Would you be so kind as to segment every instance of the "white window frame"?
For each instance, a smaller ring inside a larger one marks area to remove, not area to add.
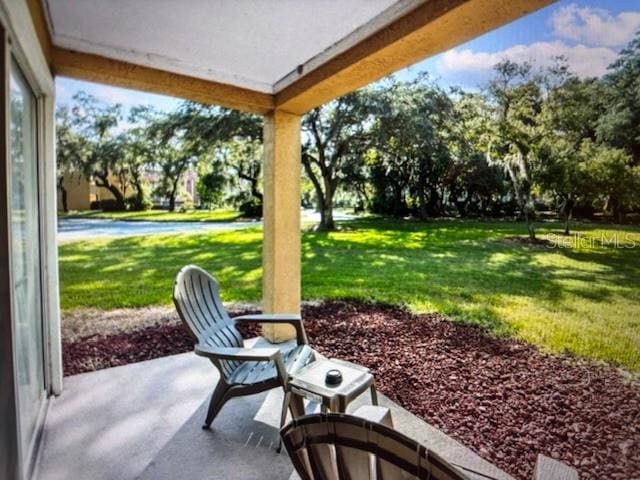
[[[57,231],[57,200],[55,146],[55,83],[37,35],[26,0],[0,0],[0,26],[4,33],[0,40],[4,58],[3,70],[0,77],[5,83],[4,113],[5,137],[0,143],[7,148],[0,155],[0,161],[5,162],[4,172],[8,171],[8,144],[8,75],[12,57],[16,60],[37,99],[36,113],[38,129],[37,140],[39,207],[40,254],[41,270],[45,390],[48,396],[60,394],[62,390],[62,367],[58,270]],[[0,477],[6,476],[22,480],[30,477],[38,459],[40,439],[48,405],[46,400],[30,459],[25,458],[25,452],[21,452],[18,401],[15,383],[1,395],[0,415],[9,423],[4,436],[0,435],[0,447],[5,453],[5,470],[0,470]],[[8,222],[0,227],[0,234],[6,237],[0,243],[0,269],[0,312],[1,332],[10,334],[0,348],[6,348],[15,356],[14,346],[11,289],[11,261],[10,226]],[[8,220],[8,179],[0,179],[0,208],[5,209],[0,215],[1,220]],[[15,381],[15,358],[0,366],[3,380]]]

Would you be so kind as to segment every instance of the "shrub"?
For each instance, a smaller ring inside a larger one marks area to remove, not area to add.
[[[105,199],[98,202],[100,209],[105,212],[109,212],[124,211],[125,207],[115,199]]]
[[[263,213],[263,207],[262,202],[255,198],[252,198],[242,203],[239,207],[239,209],[243,217],[254,218],[258,218],[262,217]]]
[[[130,211],[143,211],[151,209],[153,205],[151,201],[145,198],[140,199],[136,195],[131,197],[127,197],[125,201],[126,209]]]
[[[188,211],[193,210],[195,207],[194,203],[190,195],[187,192],[183,191],[178,194],[176,200],[177,208],[175,209],[179,212],[184,213]]]
[[[211,208],[220,204],[226,183],[226,179],[224,175],[218,171],[214,171],[201,176],[198,180],[196,187],[201,202]]]

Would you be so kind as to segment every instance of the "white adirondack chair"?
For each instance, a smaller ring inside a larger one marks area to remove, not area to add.
[[[208,429],[226,401],[234,397],[254,394],[282,386],[287,396],[287,384],[289,375],[314,359],[314,352],[309,346],[300,315],[267,314],[249,315],[232,318],[227,314],[220,299],[218,282],[204,270],[196,266],[190,265],[183,267],[176,277],[173,294],[174,303],[180,317],[195,339],[195,353],[208,358],[220,372],[220,378],[212,394],[205,422],[203,428]],[[242,336],[235,326],[239,322],[284,323],[293,325],[297,333],[297,344],[294,348],[283,351],[276,346],[255,348],[244,348]],[[284,423],[287,413],[284,406],[281,415],[281,427]]]

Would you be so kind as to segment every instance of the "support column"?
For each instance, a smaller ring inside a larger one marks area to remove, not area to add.
[[[276,110],[265,116],[263,137],[264,149],[264,178],[263,221],[264,225],[263,252],[263,312],[300,314],[301,282],[300,203],[301,151],[301,120],[299,116]],[[295,338],[295,329],[290,325],[269,325],[263,324],[263,336],[272,342],[277,343]]]

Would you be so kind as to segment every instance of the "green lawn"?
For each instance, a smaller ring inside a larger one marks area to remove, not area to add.
[[[503,237],[524,234],[524,225],[504,222],[448,221],[420,223],[373,219],[363,219],[344,224],[344,231],[329,233],[305,233],[303,237],[303,295],[304,299],[355,298],[406,304],[416,311],[439,311],[456,320],[483,325],[497,334],[515,335],[553,352],[569,351],[579,355],[612,362],[640,372],[640,228],[576,225],[582,239],[581,244],[570,248],[535,248],[504,242]],[[62,245],[60,249],[60,268],[63,308],[92,307],[106,309],[171,303],[172,282],[177,270],[184,264],[195,263],[213,272],[221,282],[224,299],[230,301],[257,301],[260,296],[261,261],[261,230],[251,230],[190,235],[135,237],[113,240],[96,240]],[[635,242],[635,248],[614,248],[597,242],[611,240],[616,234],[621,244]],[[559,238],[560,225],[547,223],[539,232]]]
[[[237,220],[240,215],[238,211],[225,209],[211,211],[205,210],[192,210],[185,212],[171,212],[164,210],[131,211],[121,212],[104,212],[100,210],[81,211],[59,214],[60,218],[74,218],[97,219],[121,220],[134,221],[152,221],[207,222],[225,222]]]

